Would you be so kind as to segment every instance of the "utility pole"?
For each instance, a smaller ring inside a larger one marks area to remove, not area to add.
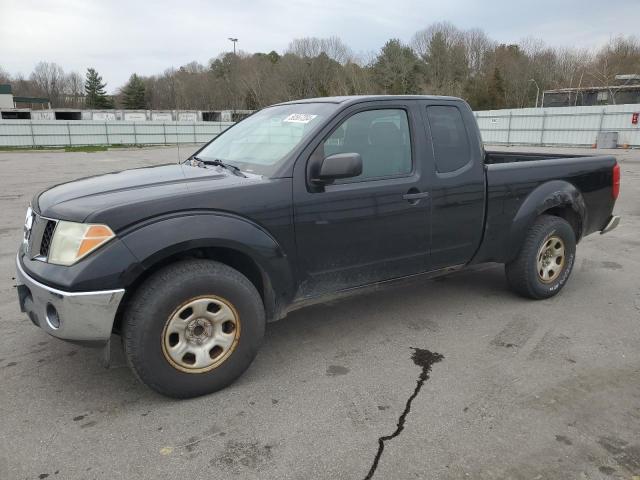
[[[232,43],[233,41],[233,49],[234,57],[236,54],[236,44],[238,40],[238,38],[236,38],[228,37],[228,41],[229,39]]]
[[[530,79],[529,82],[533,82],[535,85],[537,90],[536,95],[535,106],[537,109],[538,105],[538,101],[539,97],[540,89],[535,79]]]

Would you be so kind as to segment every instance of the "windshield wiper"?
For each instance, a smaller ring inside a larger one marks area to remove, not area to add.
[[[237,176],[246,177],[239,167],[223,162],[225,161],[219,160],[221,159],[207,160],[201,158],[194,155],[189,159],[195,160],[203,164],[208,165],[219,166],[231,171]]]

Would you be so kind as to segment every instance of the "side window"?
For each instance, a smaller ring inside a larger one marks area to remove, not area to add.
[[[343,122],[319,148],[323,148],[325,152],[320,152],[324,157],[338,153],[359,153],[363,161],[363,173],[359,176],[336,183],[345,183],[383,177],[400,175],[410,173],[412,169],[410,132],[408,122],[407,113],[401,109],[382,109],[361,112],[353,115]]]
[[[461,113],[457,107],[453,106],[430,106],[426,109],[431,132],[435,157],[436,169],[438,173],[445,173],[455,171],[468,164],[471,160],[470,147],[467,133]]]

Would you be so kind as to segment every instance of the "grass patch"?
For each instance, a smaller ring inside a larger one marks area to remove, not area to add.
[[[24,152],[44,150],[51,151],[78,152],[85,152],[89,153],[94,152],[101,152],[113,149],[131,149],[135,148],[140,149],[152,147],[166,146],[168,147],[175,146],[175,144],[168,144],[164,145],[160,144],[111,144],[109,145],[89,145],[55,146],[0,146],[0,152]]]
[[[143,144],[112,144],[108,146],[110,149],[125,148],[129,149],[134,148],[141,148],[157,146],[152,144],[147,145]],[[173,145],[169,145],[167,146],[171,146]]]
[[[107,151],[108,147],[104,145],[95,145],[91,146],[70,146],[64,147],[64,152],[84,152],[88,153],[95,152]]]
[[[60,150],[64,147],[54,147],[38,146],[34,147],[30,146],[0,146],[0,151],[21,151],[44,150]]]
[[[0,146],[0,151],[15,152],[23,152],[44,150],[51,151],[49,150],[69,152],[88,152],[86,153],[94,152],[107,151],[109,147],[105,145],[97,145],[93,146],[24,146]]]

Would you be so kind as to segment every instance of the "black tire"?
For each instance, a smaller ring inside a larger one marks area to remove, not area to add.
[[[255,357],[263,339],[265,328],[265,313],[261,298],[253,284],[243,274],[228,266],[211,260],[187,260],[172,264],[155,273],[143,283],[135,293],[125,313],[123,325],[123,341],[127,362],[139,380],[154,390],[164,395],[176,398],[189,398],[212,393],[229,385],[247,369]],[[164,328],[178,307],[194,297],[213,295],[226,301],[237,312],[240,327],[237,341],[223,361],[212,369],[202,373],[187,373],[174,366],[164,351]]]
[[[529,229],[522,246],[516,258],[504,266],[509,286],[513,291],[523,296],[534,299],[544,299],[554,296],[563,288],[569,277],[575,261],[576,243],[575,233],[569,223],[562,218],[550,215],[540,215]],[[553,237],[559,237],[564,244],[564,259],[558,275],[551,281],[543,281],[538,272],[538,256],[540,249]]]

